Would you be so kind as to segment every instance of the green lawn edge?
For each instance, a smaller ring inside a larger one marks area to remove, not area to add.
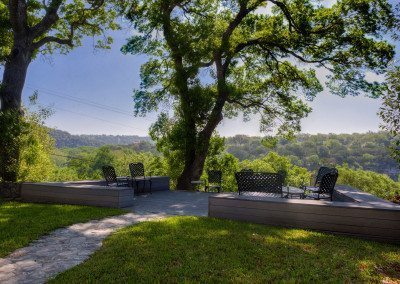
[[[125,210],[110,208],[93,207],[89,206],[28,203],[21,202],[0,200],[0,257],[4,257],[17,249],[27,246],[33,241],[44,235],[48,234],[56,229],[68,226],[76,223],[80,223],[126,213]]]
[[[201,217],[172,217],[157,221],[145,222],[122,229],[111,235],[105,240],[101,249],[96,252],[85,262],[57,276],[49,283],[115,283],[200,282],[239,282],[254,283],[277,282],[326,282],[331,283],[356,282],[379,282],[400,278],[400,246],[381,243],[354,238],[304,230],[273,227],[248,223]]]

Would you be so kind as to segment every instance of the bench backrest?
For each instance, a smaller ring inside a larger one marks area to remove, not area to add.
[[[243,192],[257,192],[282,194],[283,180],[284,179],[282,175],[277,173],[253,172],[238,172],[234,174],[237,182],[239,194]]]

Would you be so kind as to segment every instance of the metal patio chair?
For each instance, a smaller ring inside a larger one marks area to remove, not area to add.
[[[211,189],[215,189],[219,192],[218,193],[222,190],[222,171],[216,170],[209,170],[211,171],[207,171],[208,177],[208,183],[205,188],[205,191],[207,191]]]
[[[106,182],[107,186],[111,186],[115,185],[119,187],[128,187],[130,186],[129,177],[117,177],[116,172],[114,167],[112,166],[106,165],[108,166],[103,166],[102,169],[103,176]]]
[[[305,194],[304,192],[305,199],[306,198],[310,198],[318,200],[323,199],[328,199],[333,200],[333,196],[334,190],[338,177],[338,170],[334,168],[332,168],[324,174],[322,176],[320,180],[320,181],[316,187],[304,187]]]
[[[330,172],[335,168],[325,167],[327,166],[323,166],[318,169],[318,170],[314,184],[314,186],[318,186],[321,181],[323,175],[324,175],[329,172]]]
[[[138,162],[140,163],[131,163],[129,164],[129,168],[132,180],[133,185],[134,184],[137,191],[139,194],[140,189],[139,188],[139,184],[143,182],[142,190],[141,194],[142,193],[146,192],[145,191],[147,181],[149,184],[149,191],[151,195],[152,193],[152,182],[151,175],[146,177],[143,163]]]

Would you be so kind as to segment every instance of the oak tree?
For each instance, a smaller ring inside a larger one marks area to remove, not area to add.
[[[128,53],[148,55],[148,60],[141,68],[141,85],[134,93],[136,113],[141,115],[163,108],[158,121],[152,127],[152,137],[156,139],[158,148],[177,165],[182,161],[181,172],[176,189],[189,189],[191,180],[201,177],[211,137],[224,117],[231,118],[243,114],[246,119],[253,119],[255,114],[259,114],[262,131],[274,131],[278,134],[292,134],[300,129],[300,120],[311,111],[304,99],[311,99],[323,90],[323,83],[334,94],[342,96],[364,94],[371,97],[379,97],[384,89],[383,83],[366,80],[367,73],[382,74],[394,54],[393,47],[381,38],[393,24],[392,6],[385,0],[340,0],[330,7],[323,6],[319,1],[307,0],[133,0],[127,16],[136,28],[136,34],[130,38],[121,51]],[[324,73],[326,78],[322,83],[319,79]]]
[[[105,32],[109,29],[117,29],[116,18],[116,9],[114,9],[114,1],[96,0],[0,0],[0,63],[3,67],[3,75],[0,87],[0,99],[1,105],[0,120],[2,135],[0,142],[0,180],[7,181],[15,181],[17,177],[17,172],[19,157],[19,148],[18,143],[20,131],[19,126],[21,115],[21,96],[29,64],[40,54],[50,54],[54,52],[67,53],[75,47],[81,45],[83,36],[92,36],[97,38],[97,48],[108,48],[112,40]]]

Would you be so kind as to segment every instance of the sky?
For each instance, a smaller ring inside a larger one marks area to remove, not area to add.
[[[147,59],[142,55],[123,55],[119,50],[129,36],[129,31],[124,30],[110,33],[115,38],[111,50],[103,51],[97,51],[93,49],[93,43],[91,39],[85,39],[83,46],[75,49],[67,55],[53,55],[49,57],[39,57],[30,64],[22,99],[27,103],[27,99],[36,89],[39,93],[39,104],[53,108],[54,114],[45,121],[48,126],[67,131],[73,134],[94,134],[135,135],[146,136],[151,123],[156,120],[156,113],[152,113],[143,118],[133,116],[133,89],[138,88],[140,83],[139,72],[140,66]],[[376,115],[382,102],[378,99],[372,99],[364,97],[351,97],[341,98],[331,94],[326,90],[309,103],[313,110],[309,116],[302,120],[302,132],[311,134],[322,133],[346,133],[379,131],[380,118]],[[243,122],[240,117],[233,120],[224,119],[218,128],[218,132],[223,136],[232,136],[238,134],[255,135],[264,135],[259,132],[259,123],[257,117],[248,122]]]

